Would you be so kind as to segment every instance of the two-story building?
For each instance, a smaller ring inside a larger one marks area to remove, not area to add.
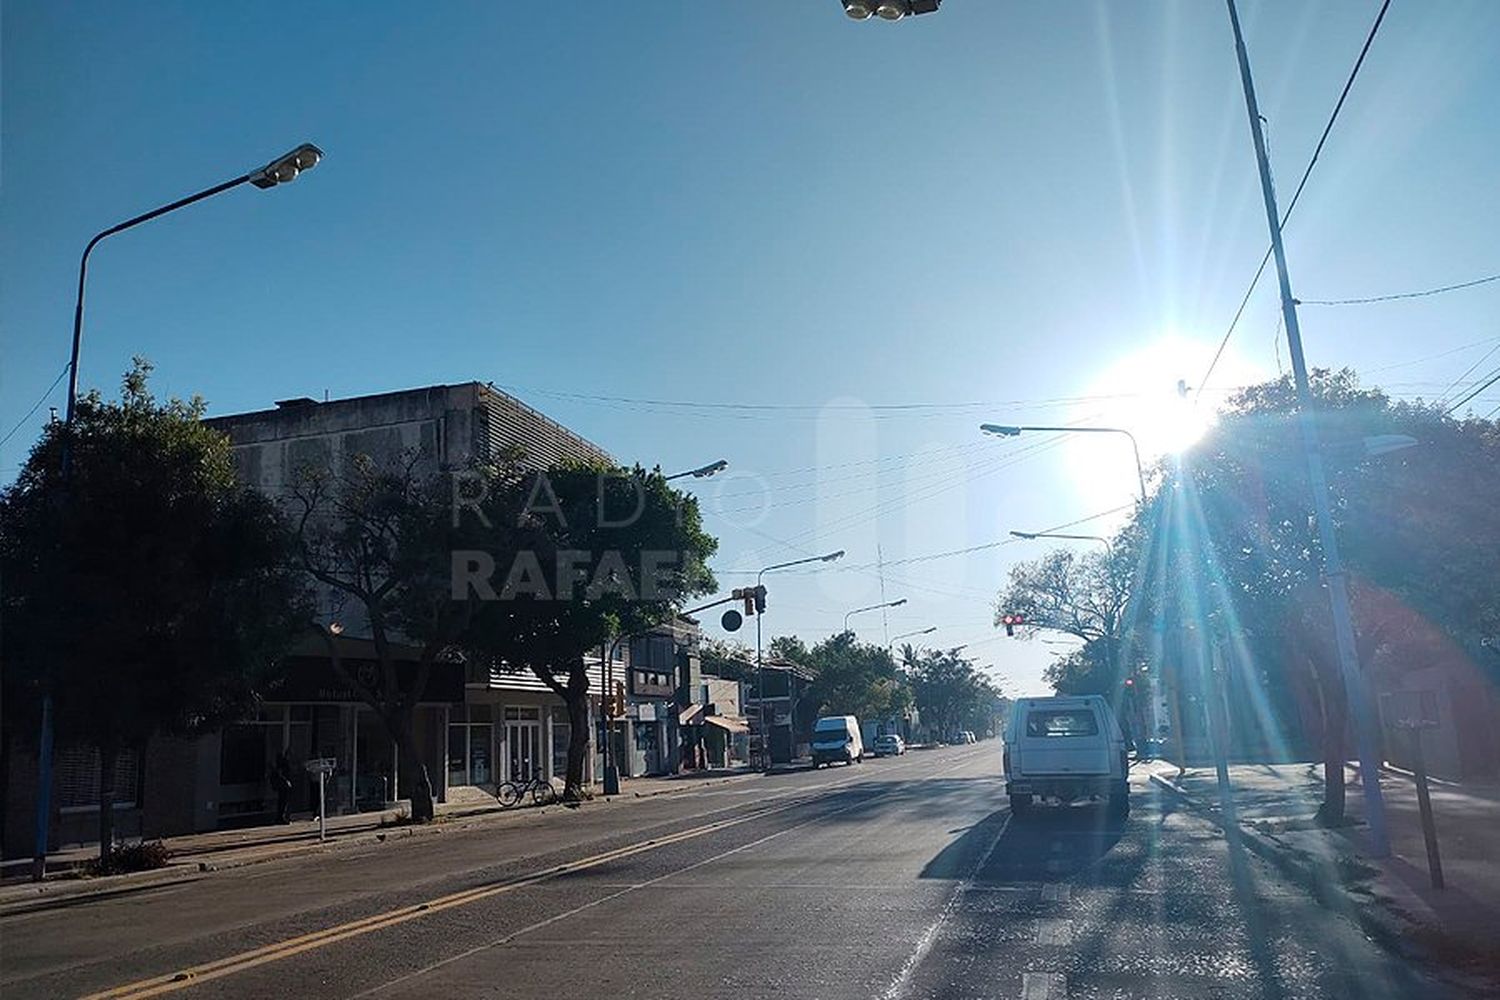
[[[128,750],[118,765],[117,834],[159,836],[271,821],[275,805],[270,768],[284,751],[298,776],[291,799],[294,813],[315,809],[316,781],[304,777],[303,762],[319,757],[336,761],[328,791],[330,813],[381,809],[405,797],[415,770],[345,678],[377,670],[367,626],[347,607],[339,616],[343,631],[335,640],[346,673],[335,670],[326,641],[312,634],[291,651],[282,680],[268,690],[256,714],[198,738],[152,740],[142,761]],[[409,458],[418,474],[457,470],[506,457],[539,469],[574,459],[614,464],[606,452],[504,392],[477,381],[320,402],[308,398],[284,399],[269,409],[208,419],[207,423],[228,435],[242,481],[278,499],[287,497],[301,468],[312,467],[336,472],[360,454],[379,462]],[[414,738],[440,801],[514,778],[563,774],[570,731],[561,699],[526,669],[481,671],[455,661],[438,665],[420,694]],[[89,747],[61,745],[55,750],[52,845],[88,841],[97,829],[98,757]],[[30,853],[36,770],[34,748],[16,742],[9,746],[4,835],[6,857]],[[602,657],[587,660],[597,719]],[[647,676],[638,694],[672,705],[672,690],[656,693]],[[640,744],[665,746],[672,737],[659,732]],[[415,649],[397,649],[397,660],[416,661]],[[397,669],[399,684],[410,684],[415,672]]]

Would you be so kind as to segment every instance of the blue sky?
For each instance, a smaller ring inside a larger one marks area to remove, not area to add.
[[[850,552],[837,571],[775,579],[766,629],[815,639],[839,628],[845,610],[880,600],[881,557],[886,597],[908,605],[855,619],[868,640],[930,625],[1028,692],[1057,648],[997,639],[988,605],[1009,564],[1042,550],[1019,543],[960,557],[925,558],[1128,504],[1135,477],[1119,440],[981,439],[978,422],[1128,423],[1154,453],[1195,416],[1175,409],[1175,381],[1197,385],[1267,242],[1228,22],[1218,2],[1053,4],[950,0],[940,13],[895,24],[847,22],[836,0],[772,3],[343,5],[51,4],[10,0],[3,7],[0,127],[0,434],[15,427],[65,365],[77,255],[95,230],[254,166],[306,139],[328,151],[321,167],[283,190],[241,189],[109,241],[92,258],[82,383],[112,390],[133,353],[156,363],[158,392],[205,395],[214,414],[259,408],[288,395],[345,396],[445,381],[493,380],[624,458],[675,470],[726,457],[734,474],[694,485],[723,544],[717,566],[726,588],[763,565],[840,547]],[[1499,3],[1396,0],[1286,235],[1295,291],[1305,299],[1423,290],[1500,271]],[[1309,363],[1353,366],[1396,394],[1436,396],[1500,339],[1500,282],[1462,292],[1383,305],[1302,310]],[[1283,200],[1291,195],[1379,4],[1245,1],[1242,12]],[[1259,289],[1202,399],[1278,370],[1277,310],[1271,281]],[[11,479],[47,414],[47,403],[0,450],[0,478]],[[1111,529],[1122,513],[1075,530]]]

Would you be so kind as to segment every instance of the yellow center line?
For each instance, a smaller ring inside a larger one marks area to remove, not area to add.
[[[844,780],[822,784],[784,804],[650,839],[560,865],[533,874],[457,892],[290,938],[192,967],[90,994],[81,1000],[140,1000],[176,991],[399,924],[526,887],[567,874],[582,871],[625,858],[692,839],[801,806],[806,800],[836,787],[857,783],[854,776]],[[968,762],[971,755],[966,755],[943,770]]]

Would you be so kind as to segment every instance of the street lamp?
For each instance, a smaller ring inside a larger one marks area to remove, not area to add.
[[[895,21],[907,16],[929,13],[937,10],[942,0],[842,0],[842,5],[847,16],[855,20],[866,20],[873,14],[887,21]]]
[[[844,632],[849,631],[849,620],[851,616],[856,614],[880,609],[897,607],[906,604],[908,599],[902,598],[892,601],[854,609],[846,613],[844,617]]]
[[[663,477],[666,482],[684,477],[705,478],[712,476],[728,467],[728,462],[722,459],[701,467]]]
[[[767,738],[769,734],[765,722],[765,694],[763,682],[762,635],[761,623],[764,613],[755,614],[756,624],[756,670],[757,720],[761,739],[760,752],[763,763],[767,756]],[[757,588],[761,586],[764,575],[768,573],[797,566],[820,562],[833,562],[845,556],[844,550],[838,550],[823,555],[810,557],[772,565],[762,569],[757,573],[756,584]]]
[[[69,367],[68,389],[60,451],[61,503],[66,504],[72,465],[72,426],[76,415],[84,299],[88,263],[91,252],[105,238],[247,183],[266,189],[290,182],[303,172],[316,166],[323,156],[322,150],[310,143],[304,143],[266,165],[181,199],[132,218],[99,232],[87,243],[80,260]],[[53,739],[52,699],[49,692],[44,692],[38,752],[38,777],[35,849],[32,878],[39,880],[44,877],[49,829]]]
[[[931,626],[926,628],[903,633],[893,637],[888,645],[888,651],[894,648],[895,643],[901,639],[919,635],[924,635],[929,634],[937,630],[937,626]]]
[[[1102,543],[1112,556],[1112,544],[1106,537],[1094,535],[1047,532],[1026,532],[1013,530],[1008,533],[1017,538],[1032,540],[1043,538],[1088,541],[1096,541]]]
[[[987,424],[980,425],[981,432],[998,436],[1009,437],[1019,436],[1022,432],[1089,433],[1107,433],[1120,434],[1129,438],[1133,449],[1142,502],[1146,501],[1147,493],[1138,444],[1133,434],[1129,431],[1122,428],[1108,427],[1059,426],[1032,426]]]

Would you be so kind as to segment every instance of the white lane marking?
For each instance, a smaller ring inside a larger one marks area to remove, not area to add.
[[[492,948],[503,946],[525,935],[634,892],[655,886],[678,875],[686,873],[751,849],[783,835],[824,820],[828,817],[853,810],[877,800],[888,794],[887,790],[834,810],[819,813],[818,815],[747,843],[640,883],[631,884],[589,902],[552,916],[517,930],[503,937],[475,947],[378,985],[354,995],[354,1000],[384,992],[394,986],[424,975]],[[931,780],[934,775],[920,780]]]
[[[915,947],[891,984],[883,994],[883,1000],[896,1000],[903,995],[915,970],[925,958],[934,943],[939,932],[966,891],[994,853],[1013,817],[1008,813],[991,843],[963,880],[955,888],[936,918],[918,940]]]
[[[1036,943],[1040,945],[1049,945],[1064,946],[1071,945],[1073,938],[1073,921],[1066,919],[1043,919],[1038,922],[1036,937]]]
[[[1066,977],[1062,974],[1045,972],[1039,973],[1028,972],[1023,974],[1021,998],[1025,1000],[1064,1000],[1067,993]]]
[[[1047,883],[1042,886],[1042,897],[1043,901],[1066,903],[1070,901],[1071,893],[1069,885],[1064,883]]]

